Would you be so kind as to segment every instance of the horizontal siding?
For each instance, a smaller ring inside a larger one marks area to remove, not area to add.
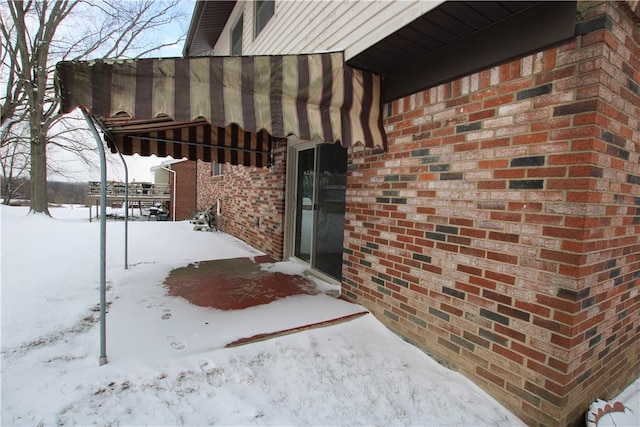
[[[231,15],[214,49],[208,54],[225,55],[230,54],[230,32],[240,15],[244,12],[243,53],[248,55],[265,54],[288,54],[330,51],[345,51],[345,58],[349,59],[441,3],[441,1],[312,1],[297,1],[277,0],[275,15],[254,41],[254,2],[238,2]]]
[[[374,3],[364,2],[362,3],[371,5],[367,10],[365,16],[360,18],[365,20],[360,24],[354,25],[354,27],[348,36],[348,44],[345,48],[345,59],[349,59],[361,52],[365,50],[372,45],[408,24],[443,2],[444,1],[431,1],[427,2],[411,1],[396,1],[392,2]]]
[[[330,16],[331,8],[331,2],[312,1],[308,2],[285,1],[276,3],[277,9],[276,14],[256,40],[251,44],[249,53],[287,54],[292,53],[306,53],[315,51],[310,46],[311,42],[310,38],[314,34],[322,34],[324,24],[321,19],[311,19],[311,17]],[[329,50],[324,48],[320,49]]]

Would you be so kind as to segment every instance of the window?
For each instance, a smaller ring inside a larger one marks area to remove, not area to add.
[[[274,14],[275,10],[275,0],[269,0],[261,1],[259,0],[255,2],[255,28],[254,37],[255,39],[269,21]]]
[[[232,29],[231,34],[231,55],[242,55],[242,46],[243,24],[243,16],[241,16]]]
[[[211,176],[221,176],[223,175],[224,165],[214,161],[212,161],[211,164]]]

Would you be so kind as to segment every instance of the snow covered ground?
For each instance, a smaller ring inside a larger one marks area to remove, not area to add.
[[[322,294],[291,297],[263,306],[231,312],[195,307],[181,298],[168,296],[162,282],[171,270],[195,261],[255,256],[261,253],[224,233],[194,232],[188,222],[130,222],[129,269],[123,270],[123,222],[108,222],[107,280],[109,308],[107,319],[107,365],[98,367],[99,335],[97,304],[99,296],[99,222],[89,223],[87,208],[51,208],[52,217],[27,215],[27,208],[1,206],[1,220],[1,425],[377,425],[508,426],[523,425],[516,417],[464,377],[441,366],[414,347],[399,339],[369,314],[349,322],[229,349],[223,345],[239,338],[348,314],[363,309]],[[301,267],[292,261],[264,267],[292,274],[301,273]],[[328,290],[330,284],[318,283]]]

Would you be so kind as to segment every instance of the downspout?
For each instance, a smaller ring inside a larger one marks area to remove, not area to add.
[[[115,144],[114,145],[123,164],[125,172],[125,196],[124,233],[124,269],[128,269],[128,221],[129,199],[129,189],[128,172],[128,168],[124,158],[120,151]]]
[[[169,172],[173,175],[173,189],[172,193],[173,197],[172,204],[172,219],[175,223],[175,215],[177,198],[176,189],[176,171],[173,170],[166,167],[165,165],[161,164],[160,167],[165,170]]]
[[[84,108],[80,108],[84,117],[96,141],[97,146],[100,159],[101,176],[100,193],[100,294],[100,346],[99,367],[108,363],[106,352],[106,158],[103,143],[93,122]]]

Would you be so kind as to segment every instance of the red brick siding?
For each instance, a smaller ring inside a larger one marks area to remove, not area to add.
[[[175,213],[177,221],[191,219],[196,211],[196,161],[185,161],[178,163],[172,164],[171,167],[176,173],[176,209]]]
[[[286,143],[276,143],[273,150],[273,165],[269,168],[261,168],[224,165],[224,174],[220,176],[211,176],[211,164],[198,161],[198,191],[197,204],[199,210],[216,204],[217,199],[221,200],[221,214],[219,225],[222,230],[241,239],[252,246],[277,259],[283,259],[286,155]]]
[[[502,401],[528,424],[560,425],[580,423],[590,403],[597,398],[610,398],[640,374],[640,165],[640,88],[640,32],[626,9],[615,3],[580,3],[584,22],[603,17],[603,28],[585,33],[570,42],[443,84],[393,102],[392,115],[385,120],[390,145],[386,154],[372,155],[360,151],[351,155],[348,181],[343,294],[371,309],[384,323],[420,347],[443,358]]]

